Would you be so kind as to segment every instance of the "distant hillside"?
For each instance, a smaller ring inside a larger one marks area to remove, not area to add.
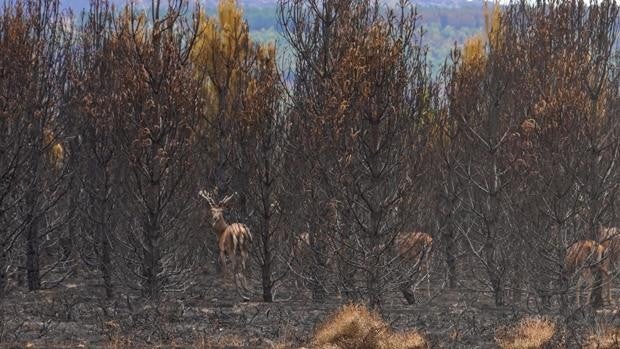
[[[418,13],[420,17],[419,25],[424,29],[424,42],[429,48],[429,57],[435,69],[442,64],[456,43],[460,45],[469,37],[474,35],[482,30],[484,23],[482,12],[482,2],[474,2],[455,0],[428,0],[424,2],[434,5],[418,5]],[[275,6],[269,7],[244,7],[245,15],[251,30],[253,39],[260,42],[277,40],[279,37]],[[263,0],[267,2],[272,0]]]
[[[481,3],[481,0],[423,0],[419,1],[411,1],[414,3],[421,6],[430,6],[453,7],[459,7],[473,3]],[[245,7],[271,7],[277,4],[277,0],[238,0],[239,4]],[[88,0],[61,0],[62,3],[75,9],[86,8],[90,1]],[[215,0],[200,0],[200,4],[208,6],[212,6],[218,2]],[[399,0],[382,0],[383,3],[390,4],[398,4]],[[121,4],[125,3],[124,0],[111,0],[110,3]],[[135,0],[136,3],[143,3],[148,2],[148,0]]]
[[[482,0],[421,0],[419,1],[411,1],[418,6],[427,7],[458,8],[482,4]],[[245,8],[250,8],[273,7],[277,4],[277,0],[237,0],[240,5]],[[66,8],[70,7],[78,12],[81,10],[89,7],[90,0],[60,0],[62,6]],[[200,5],[208,7],[215,7],[217,3],[217,0],[200,0]],[[110,4],[120,5],[125,4],[128,0],[109,0]],[[382,3],[392,5],[398,4],[400,0],[381,0]],[[131,0],[136,4],[149,4],[151,0]],[[192,4],[194,0],[189,0]]]
[[[421,25],[424,29],[425,34],[424,43],[429,46],[429,57],[435,69],[443,63],[455,43],[462,44],[466,38],[478,33],[483,26],[482,7],[483,2],[479,0],[424,0],[412,2],[417,5]],[[276,15],[277,0],[239,0],[239,4],[244,8],[245,16],[252,32],[252,37],[259,42],[272,41],[280,39]],[[89,6],[89,0],[61,0],[63,7],[70,7],[77,13]],[[207,12],[213,13],[217,4],[215,0],[204,1],[200,3],[207,8]],[[110,2],[117,5],[124,4],[125,0],[113,0]],[[137,0],[136,4],[150,4],[150,0]],[[398,3],[398,0],[384,0],[384,4],[391,4]],[[285,43],[279,40],[280,47],[286,47]]]

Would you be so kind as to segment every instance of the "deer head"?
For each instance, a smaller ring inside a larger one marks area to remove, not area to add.
[[[225,197],[217,203],[213,198],[214,196],[213,194],[205,190],[201,190],[199,193],[209,204],[212,216],[212,226],[222,225],[226,225],[223,214],[224,210],[229,207],[231,199],[237,194],[235,193],[231,194]],[[217,193],[217,187],[215,191]]]

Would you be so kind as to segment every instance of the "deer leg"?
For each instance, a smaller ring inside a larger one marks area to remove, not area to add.
[[[232,276],[235,287],[238,293],[241,295],[239,290],[238,273],[238,268],[236,258],[234,254],[231,254],[230,260],[231,258],[231,264]]]
[[[240,288],[240,283],[239,279],[240,275],[237,273],[235,274],[234,275],[235,289],[240,298],[244,299],[242,300],[246,300],[248,299],[243,293],[241,289],[243,288],[241,286]]]
[[[250,291],[247,282],[247,278],[246,278],[244,273],[240,273],[240,278],[241,278],[244,291],[246,294],[246,295],[250,293]],[[249,300],[248,296],[247,298],[246,296],[245,299]]]
[[[240,263],[241,268],[241,272],[244,272],[246,267],[247,252],[242,250],[240,253],[241,261],[241,265]]]
[[[611,293],[611,287],[613,286],[616,274],[617,269],[615,264],[611,264],[611,269],[606,272],[606,278],[607,288],[606,286],[607,294],[607,298],[610,305],[615,305],[616,303],[613,299]]]
[[[226,255],[224,251],[221,251],[219,257],[219,262],[221,270],[223,275],[226,276],[227,272],[226,261]]]
[[[240,272],[243,283],[244,290],[247,292],[249,292],[249,288],[247,282],[247,280],[245,276],[246,265],[246,261],[248,256],[246,251],[242,251],[241,254],[241,267]]]
[[[238,267],[236,257],[234,254],[231,254],[230,257],[231,263],[231,267],[233,278],[237,275],[238,271]]]
[[[602,287],[603,287],[602,291],[603,299],[603,303],[605,304],[614,305],[612,304],[611,293],[611,282],[612,280],[608,272],[603,272],[603,283]]]
[[[247,301],[250,299],[244,294],[243,294],[241,289],[244,289],[244,293],[246,291],[244,286],[245,280],[242,274],[239,269],[240,265],[237,260],[237,256],[233,254],[231,256],[231,261],[233,273],[233,277],[237,294],[245,301]]]

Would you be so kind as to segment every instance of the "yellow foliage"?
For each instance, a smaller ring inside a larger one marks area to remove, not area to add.
[[[43,132],[44,147],[49,147],[48,156],[49,160],[51,164],[58,168],[62,167],[64,159],[64,149],[61,143],[56,140],[53,131],[49,129],[45,129]]]
[[[257,58],[261,65],[265,68],[273,69],[277,66],[275,65],[276,57],[276,51],[275,44],[271,42],[264,44],[259,46],[257,54]]]
[[[64,149],[60,143],[55,143],[52,147],[50,151],[50,156],[52,164],[53,164],[57,167],[61,167],[64,159]]]
[[[503,349],[532,349],[541,348],[550,341],[554,334],[556,328],[555,323],[547,319],[539,317],[525,317],[513,327],[507,328],[501,328],[497,331],[495,341]]]
[[[249,28],[244,20],[242,11],[237,5],[236,0],[221,0],[218,6],[218,13],[216,18],[209,18],[203,11],[200,15],[200,28],[192,54],[192,58],[197,65],[205,69],[212,83],[218,86],[225,84],[229,78],[235,78],[240,73],[239,68],[247,57],[250,49]]]
[[[429,345],[425,338],[415,331],[410,331],[402,333],[394,333],[378,314],[370,311],[362,305],[346,305],[326,320],[317,330],[314,336],[313,345],[315,348],[364,349],[403,349],[428,348]]]
[[[483,39],[481,35],[476,35],[467,39],[463,47],[462,59],[462,63],[465,67],[470,68],[483,67],[486,60],[485,44]]]
[[[243,18],[242,10],[238,8],[235,0],[222,0],[218,6],[218,14],[217,18],[210,18],[203,12],[201,13],[199,33],[196,43],[193,49],[192,56],[195,62],[201,64],[207,69],[210,76],[217,74],[218,68],[225,67],[221,64],[226,62],[240,64],[246,57],[250,47],[249,32],[249,28]]]
[[[501,17],[501,12],[499,2],[498,0],[494,0],[492,13],[489,13],[488,4],[487,0],[484,3],[483,8],[484,20],[485,24],[484,28],[487,42],[493,47],[499,47],[501,44],[501,36],[502,32]]]
[[[495,0],[491,12],[489,9],[487,0],[484,3],[483,9],[484,25],[484,32],[473,36],[466,40],[462,52],[462,65],[467,69],[483,69],[487,56],[487,48],[497,48],[501,46],[502,34],[501,11],[498,0]]]

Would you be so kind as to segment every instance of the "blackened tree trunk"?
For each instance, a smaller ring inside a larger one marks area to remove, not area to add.
[[[162,272],[161,257],[159,242],[159,228],[156,219],[153,217],[149,216],[144,224],[143,243],[143,271],[142,276],[144,279],[144,286],[142,289],[143,295],[147,298],[157,300],[161,294],[161,290],[160,273]]]
[[[262,280],[262,293],[263,301],[272,303],[273,299],[272,286],[273,288],[272,274],[273,254],[272,256],[270,237],[268,233],[262,235],[262,243],[263,247],[262,256],[264,260],[261,266]],[[265,216],[264,218],[264,224],[263,228],[265,232],[269,231],[270,218]]]
[[[7,247],[5,241],[0,241],[0,303],[4,299],[5,292],[7,285],[7,268],[8,264]]]
[[[26,266],[27,283],[29,291],[39,290],[41,286],[39,258],[39,249],[38,218],[34,217],[30,217],[29,224],[25,236],[25,250]]]

